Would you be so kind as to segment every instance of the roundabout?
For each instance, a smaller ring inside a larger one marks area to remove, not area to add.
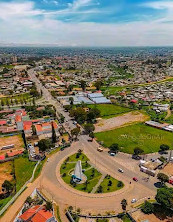
[[[113,192],[122,188],[123,188],[124,185],[122,181],[117,180],[104,172],[99,170],[95,168],[84,153],[80,150],[78,152],[66,158],[59,169],[61,177],[65,183],[77,190],[89,193],[104,193]]]
[[[133,181],[130,185],[129,181],[132,175],[137,175],[133,172],[127,168],[123,174],[118,173],[117,169],[120,167],[117,162],[113,161],[112,157],[104,155],[104,153],[99,153],[97,150],[97,144],[95,143],[90,144],[83,135],[78,141],[73,143],[71,147],[57,153],[52,156],[49,161],[44,167],[40,177],[40,182],[39,184],[40,190],[49,195],[50,199],[55,202],[64,209],[70,206],[81,209],[84,213],[98,213],[110,211],[119,212],[122,210],[121,205],[121,200],[125,198],[130,205],[132,199],[135,198],[139,200],[146,197],[151,196],[155,193],[155,190],[150,188],[150,184],[145,185],[145,182],[135,183]],[[83,173],[86,174],[87,178],[85,182],[74,186],[70,183],[77,160],[81,160],[82,169],[84,170]],[[113,181],[109,191],[108,187],[108,183],[112,178],[118,181],[123,181],[124,186],[120,189],[112,190],[114,188]],[[83,155],[79,158],[75,158],[77,153],[79,149],[83,149]],[[104,188],[98,193],[98,187],[101,185]],[[93,169],[95,169],[94,177],[92,178]],[[86,186],[87,180],[91,182]],[[100,179],[103,175],[103,180]],[[98,159],[96,161],[96,155]]]

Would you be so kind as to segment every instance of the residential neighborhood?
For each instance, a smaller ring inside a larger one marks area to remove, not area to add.
[[[44,55],[17,54],[10,56],[1,54],[0,66],[1,70],[0,125],[0,214],[3,222],[44,221],[42,222],[69,221],[167,221],[173,216],[170,204],[164,202],[165,195],[169,192],[172,199],[173,174],[172,167],[173,162],[172,147],[173,115],[172,84],[173,80],[171,52],[166,52],[161,56],[161,51],[149,53],[131,52],[118,53],[113,56],[106,51],[101,53],[88,51],[75,54],[63,51],[49,56]],[[162,215],[162,210],[157,211],[160,206],[168,211],[167,215]]]

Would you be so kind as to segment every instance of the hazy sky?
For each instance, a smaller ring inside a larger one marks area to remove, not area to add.
[[[0,43],[35,44],[56,44],[60,46],[152,46],[173,45],[173,0],[30,0],[26,1],[16,0],[0,0]]]

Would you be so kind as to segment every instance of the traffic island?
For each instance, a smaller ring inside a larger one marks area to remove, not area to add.
[[[61,177],[65,183],[77,190],[89,193],[104,193],[113,192],[120,189],[124,187],[124,186],[123,182],[117,180],[109,175],[104,174],[100,172],[100,171],[90,164],[90,162],[87,156],[80,150],[78,152],[66,158],[66,159],[62,164],[60,168],[60,171]]]

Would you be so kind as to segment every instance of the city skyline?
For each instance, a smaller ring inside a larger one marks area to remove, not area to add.
[[[49,0],[39,0],[21,1],[11,0],[6,1],[0,0],[0,25],[1,29],[0,42],[1,45],[15,44],[20,45],[43,45],[70,46],[169,46],[173,45],[172,40],[172,36],[173,30],[172,26],[173,18],[172,14],[173,10],[173,1],[134,0],[111,1],[101,0]]]

